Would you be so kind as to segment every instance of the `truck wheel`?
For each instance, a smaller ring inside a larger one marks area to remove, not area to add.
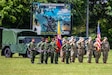
[[[5,53],[5,57],[10,58],[8,57],[12,57],[12,54],[10,48],[6,48],[5,51],[4,55]]]
[[[28,58],[31,58],[31,53],[28,49],[26,53]]]

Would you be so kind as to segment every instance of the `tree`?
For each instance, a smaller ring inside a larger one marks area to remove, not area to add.
[[[72,24],[73,25],[72,28],[72,34],[76,35],[77,36],[85,36],[86,28],[86,13],[87,3],[86,1],[88,0],[1,0],[0,3],[0,26],[11,28],[30,28],[30,21],[32,2],[36,2],[51,3],[70,3],[71,5]],[[90,2],[89,1],[90,5],[89,3],[90,8],[89,11],[90,9],[89,28],[89,35],[95,37],[96,33],[97,22],[100,21],[101,32],[102,34],[100,35],[109,37],[109,41],[110,40],[112,41],[111,37],[110,37],[112,33],[112,20],[111,22],[112,18],[112,1],[110,0],[89,0]]]
[[[22,1],[18,0],[4,0],[0,1],[0,7],[1,13],[0,11],[1,16],[0,14],[1,18],[0,21],[0,25],[2,25],[2,26],[10,28],[10,27],[13,28],[18,28],[22,25],[28,25],[29,23],[29,17],[28,19],[29,15],[29,10],[30,10],[28,6],[29,6],[29,2],[28,4],[27,0],[20,0]]]

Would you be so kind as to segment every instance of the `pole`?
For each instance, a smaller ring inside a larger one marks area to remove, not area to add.
[[[31,16],[33,16],[32,13],[33,15],[32,10],[33,6],[32,8],[32,2],[30,2],[30,29],[32,29],[33,24],[32,26],[33,17]]]
[[[86,19],[87,17],[86,22],[86,37],[90,36],[89,35],[88,31],[89,33],[89,0],[87,0],[87,10]]]

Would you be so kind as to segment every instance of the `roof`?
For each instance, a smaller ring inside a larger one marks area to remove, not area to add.
[[[35,32],[33,30],[29,29],[2,29],[5,31],[12,31],[16,33],[19,33],[25,31],[30,31]]]

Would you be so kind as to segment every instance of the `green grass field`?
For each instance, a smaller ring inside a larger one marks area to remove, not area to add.
[[[59,57],[59,64],[50,64],[50,61],[47,65],[45,64],[37,64],[38,62],[38,56],[36,57],[35,64],[31,64],[30,61],[30,59],[28,58],[24,58],[20,56],[19,56],[16,54],[13,55],[13,58],[6,58],[2,56],[0,56],[0,75],[112,75],[112,49],[109,53],[109,56],[107,64],[103,64],[102,62],[102,58],[101,56],[99,64],[96,64],[94,60],[94,58],[92,58],[92,63],[90,63],[90,64],[86,62],[87,60],[86,55],[84,58],[84,63],[79,63],[77,59],[76,58],[76,62],[74,63],[66,64],[61,62],[61,60]]]

